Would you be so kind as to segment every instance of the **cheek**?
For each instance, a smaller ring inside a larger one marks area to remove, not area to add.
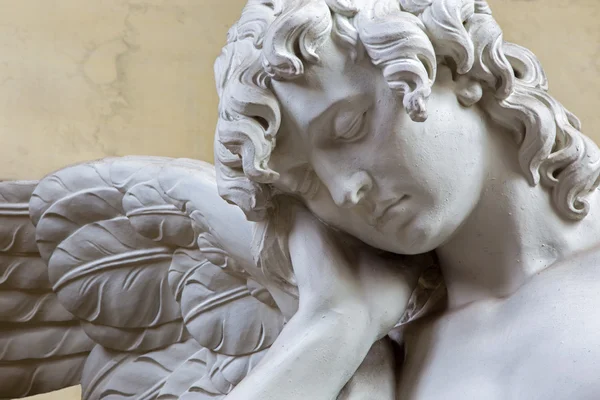
[[[462,135],[454,135],[450,132],[445,132],[436,138],[426,141],[426,145],[415,149],[420,152],[412,157],[412,161],[413,174],[416,178],[427,190],[431,194],[438,194],[434,197],[451,198],[458,196],[464,196],[477,187],[484,169],[483,151],[481,147],[474,143],[468,143],[466,138]],[[441,139],[442,135],[446,136]]]
[[[396,148],[399,153],[398,160],[404,167],[407,173],[415,182],[431,194],[438,193],[440,197],[452,196],[454,192],[467,189],[480,179],[485,167],[485,157],[487,146],[487,138],[484,133],[485,123],[479,115],[471,110],[458,107],[453,107],[451,103],[448,107],[431,110],[428,120],[423,123],[415,123],[411,121],[402,121],[397,126]]]
[[[415,200],[416,216],[406,232],[413,242],[411,252],[427,251],[435,249],[450,238],[477,205],[485,182],[486,171],[484,134],[470,135],[463,130],[453,131],[446,129],[437,131],[430,131],[413,140],[410,153],[405,152],[404,163],[409,170],[417,191]]]

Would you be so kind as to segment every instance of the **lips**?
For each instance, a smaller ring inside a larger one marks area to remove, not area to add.
[[[409,195],[404,194],[397,198],[391,199],[387,201],[383,202],[381,206],[376,208],[372,221],[371,221],[373,226],[377,226],[381,224],[384,218],[388,212],[390,210],[397,205],[409,198]]]

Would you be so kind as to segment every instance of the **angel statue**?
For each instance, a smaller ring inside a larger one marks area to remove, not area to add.
[[[66,167],[37,182],[0,183],[0,321],[0,397],[11,398],[49,391],[81,383],[84,399],[234,400],[593,399],[600,398],[600,268],[600,150],[582,133],[580,121],[548,93],[547,79],[536,57],[524,47],[506,42],[485,0],[249,0],[214,66],[220,103],[215,138],[215,166],[195,160],[154,157],[110,158]]]

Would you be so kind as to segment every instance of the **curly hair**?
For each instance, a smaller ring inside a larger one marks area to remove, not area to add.
[[[270,87],[272,80],[292,80],[303,75],[306,67],[319,62],[318,49],[329,37],[344,48],[354,62],[366,57],[380,69],[390,88],[402,99],[405,110],[413,121],[427,120],[427,101],[434,83],[438,62],[449,66],[462,87],[457,96],[464,106],[479,105],[493,121],[512,132],[519,147],[518,161],[523,174],[532,186],[540,184],[550,189],[553,204],[559,215],[572,220],[582,220],[589,212],[588,196],[600,185],[600,149],[582,133],[579,120],[548,94],[547,79],[537,58],[527,49],[504,41],[502,32],[485,0],[361,0],[354,5],[355,0],[249,0],[240,19],[229,31],[227,43],[215,64],[216,85],[220,101],[215,140],[215,161],[219,193],[225,199],[241,208],[249,220],[256,221],[253,248],[255,260],[270,281],[293,298],[297,298],[298,292],[286,242],[291,202],[280,202],[270,184],[278,179],[278,173],[268,167],[281,123],[281,110],[277,99]]]
[[[492,120],[513,132],[519,146],[518,158],[522,172],[531,185],[542,184],[551,190],[553,203],[560,215],[575,220],[583,219],[589,212],[588,196],[600,183],[600,152],[595,144],[582,134],[579,120],[548,94],[547,80],[539,62],[528,49],[504,41],[502,32],[485,0],[365,0],[354,4],[354,0],[249,0],[240,19],[229,31],[227,43],[215,64],[216,83],[220,101],[215,141],[215,160],[220,195],[243,210],[250,221],[264,220],[273,204],[272,184],[279,175],[269,167],[269,158],[274,149],[281,122],[281,111],[277,100],[270,88],[271,80],[292,80],[304,74],[306,66],[319,62],[318,48],[330,37],[345,49],[354,61],[368,56],[373,64],[380,68],[390,88],[401,97],[406,111],[415,122],[427,119],[427,100],[435,80],[437,63],[443,62],[450,66],[455,74],[473,81],[477,88],[460,101],[467,105],[479,104]]]

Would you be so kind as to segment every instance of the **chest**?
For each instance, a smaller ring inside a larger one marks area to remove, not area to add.
[[[405,335],[406,359],[399,378],[398,399],[406,400],[411,399],[484,399],[488,400],[523,399],[598,399],[600,394],[600,287],[596,282],[568,287],[562,286],[542,285],[536,290],[529,290],[505,300],[475,304],[458,311],[408,327]]]

